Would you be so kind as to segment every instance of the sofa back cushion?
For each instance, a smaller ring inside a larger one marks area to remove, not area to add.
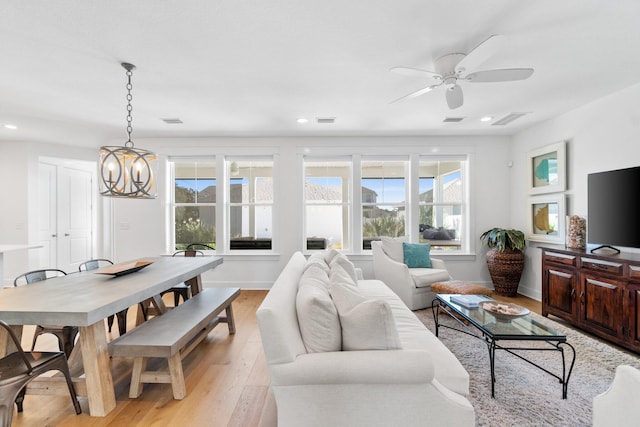
[[[331,272],[335,271],[342,272],[346,273],[353,282],[354,285],[358,285],[357,284],[358,279],[355,266],[345,255],[339,254],[332,259],[330,266]]]
[[[299,280],[298,285],[298,289],[304,284],[311,283],[315,283],[324,285],[324,287],[328,287],[329,281],[328,269],[329,268],[325,269],[321,266],[307,263]]]

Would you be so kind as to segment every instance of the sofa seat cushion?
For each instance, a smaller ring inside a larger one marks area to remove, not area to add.
[[[386,301],[391,309],[398,332],[401,347],[406,350],[424,350],[431,354],[435,370],[435,378],[446,387],[455,392],[464,395],[469,395],[469,375],[457,358],[417,317],[400,299],[395,293],[382,282],[377,280],[360,280],[358,284],[358,290],[365,297],[378,299]]]
[[[446,281],[450,279],[449,271],[443,269],[427,268],[410,268],[409,273],[414,283],[417,288],[429,287],[433,283],[437,282]]]

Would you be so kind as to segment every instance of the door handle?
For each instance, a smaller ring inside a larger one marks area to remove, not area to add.
[[[57,238],[57,234],[52,234],[51,237],[55,238],[56,236]]]
[[[65,234],[63,235],[67,237],[71,235],[69,233],[65,233]]]

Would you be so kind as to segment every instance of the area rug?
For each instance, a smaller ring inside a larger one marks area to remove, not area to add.
[[[568,396],[566,400],[562,399],[562,387],[558,380],[512,355],[504,351],[495,351],[496,375],[495,398],[491,399],[491,386],[488,349],[484,341],[459,332],[444,328],[440,330],[439,338],[455,355],[470,374],[470,401],[476,411],[476,425],[484,427],[533,426],[573,427],[582,426],[591,426],[593,397],[607,390],[613,379],[616,367],[622,364],[627,364],[640,369],[640,357],[560,323],[532,313],[532,317],[567,336],[567,341],[576,348],[576,362],[568,386]],[[526,354],[528,358],[554,372],[561,373],[561,353],[553,351],[533,351]],[[431,331],[435,333],[434,323],[431,308],[414,312]],[[440,315],[441,322],[454,325],[454,321],[445,315]]]

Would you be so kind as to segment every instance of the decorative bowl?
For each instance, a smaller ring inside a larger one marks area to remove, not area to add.
[[[135,261],[122,264],[112,265],[114,266],[105,267],[95,271],[95,274],[99,274],[112,275],[116,277],[136,272],[152,264],[152,261]]]
[[[479,306],[485,311],[492,315],[499,321],[507,322],[517,318],[525,316],[529,314],[530,310],[515,304],[495,301],[484,301],[479,303]]]

